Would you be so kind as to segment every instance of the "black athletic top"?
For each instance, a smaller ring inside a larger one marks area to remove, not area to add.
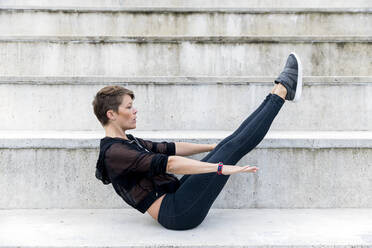
[[[113,183],[112,184],[117,194],[128,204],[144,214],[155,200],[165,193],[170,193],[175,191],[179,186],[179,179],[172,174],[166,173],[166,169],[169,155],[175,155],[175,142],[154,142],[137,138],[130,134],[127,134],[128,139],[106,137],[100,140],[100,152],[96,167],[96,177],[105,184]]]

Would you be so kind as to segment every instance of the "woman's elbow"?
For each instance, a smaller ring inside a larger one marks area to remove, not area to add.
[[[168,156],[168,159],[166,168],[166,172],[169,173],[175,173],[173,172],[173,168],[175,157],[176,156]]]

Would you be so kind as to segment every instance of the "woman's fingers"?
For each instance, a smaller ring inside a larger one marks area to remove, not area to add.
[[[222,174],[224,175],[228,175],[245,172],[256,172],[259,168],[255,166],[239,166],[229,165],[225,165],[222,170]]]
[[[244,168],[245,170],[243,171],[250,172],[256,172],[259,168],[255,166],[245,166]]]

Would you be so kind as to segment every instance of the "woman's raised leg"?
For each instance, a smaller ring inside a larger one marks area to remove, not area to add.
[[[202,159],[200,161],[206,162],[209,158],[221,148],[224,144],[232,139],[236,136],[246,127],[248,123],[252,121],[252,119],[256,117],[256,115],[260,112],[267,102],[270,96],[271,95],[268,95],[256,110],[244,120],[236,130],[230,135],[226,137],[221,141],[219,142],[215,148],[211,151]],[[180,180],[180,182],[181,184],[185,182],[190,175],[184,175]]]
[[[216,147],[211,151],[202,159],[199,161],[207,162],[209,158],[221,148],[225,143],[229,141],[235,137],[252,121],[263,108],[265,106],[269,99],[270,95],[275,93],[276,94],[280,96],[284,99],[286,94],[286,89],[279,84],[275,84],[275,85],[271,91],[271,94],[268,95],[256,110],[243,121],[238,128],[232,134],[228,136],[218,143]],[[180,180],[181,184],[185,182],[190,175],[184,175]]]
[[[190,176],[182,183],[180,187],[175,193],[167,194],[163,201],[159,212],[158,221],[167,228],[178,230],[183,230],[192,228],[200,224],[208,213],[211,206],[227,182],[229,175],[219,175],[215,173],[194,174]],[[235,165],[240,159],[257,145],[263,138],[267,132],[272,122],[284,103],[284,99],[274,94],[269,94],[267,103],[263,108],[245,127],[241,132],[231,139],[226,141],[219,149],[210,156],[206,162],[216,163],[221,162],[230,165]]]
[[[277,92],[273,92],[267,96],[268,101],[244,127],[241,131],[231,138],[221,142],[219,149],[214,151],[205,161],[213,163],[222,162],[229,165],[234,165],[245,155],[250,151],[264,138],[272,123],[285,101],[284,99],[291,100],[298,100],[301,94],[302,86],[302,75],[300,63],[296,56],[293,52],[288,58],[286,65],[283,71],[275,82],[282,88],[283,85],[288,92],[283,96]],[[189,176],[183,183],[176,192],[167,194],[164,198],[161,204],[158,218],[158,222],[165,227],[174,230],[184,230],[193,228],[199,225],[204,219],[208,213],[211,206],[227,182],[229,175],[219,175],[215,173],[194,174]]]

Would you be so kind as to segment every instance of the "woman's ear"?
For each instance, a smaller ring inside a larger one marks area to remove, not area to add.
[[[113,122],[116,118],[116,115],[115,117],[116,113],[112,110],[108,110],[106,113],[106,115],[109,120],[113,120]]]

